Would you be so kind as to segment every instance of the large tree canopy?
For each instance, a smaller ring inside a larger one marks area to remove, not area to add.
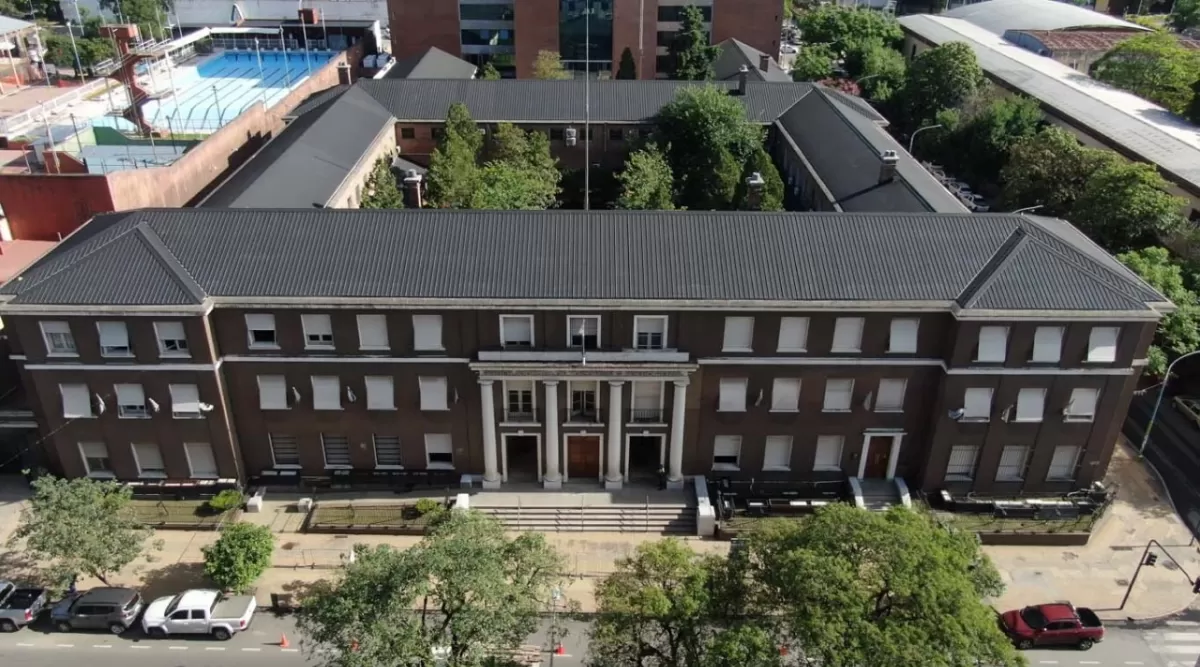
[[[674,179],[671,167],[663,153],[652,144],[631,153],[626,161],[624,168],[617,176],[621,189],[616,205],[617,209],[638,210],[670,210],[674,208]]]
[[[677,80],[709,80],[713,78],[713,64],[719,54],[719,48],[711,44],[708,32],[704,26],[704,19],[699,9],[690,5],[683,8],[681,26],[672,39],[668,47],[670,61],[672,65],[671,78]]]
[[[1156,103],[1175,113],[1184,114],[1192,98],[1192,86],[1200,77],[1200,52],[1183,46],[1175,34],[1156,32],[1125,40],[1107,53],[1092,66],[1092,74],[1095,78]]]
[[[911,131],[927,124],[942,110],[960,107],[975,95],[987,82],[974,54],[969,46],[960,42],[948,42],[920,53],[911,62],[902,95],[905,111],[905,119]]]
[[[846,7],[831,3],[801,14],[798,20],[803,41],[808,44],[825,44],[830,46],[837,55],[844,56],[859,44],[876,43],[886,46],[897,46],[903,37],[903,32],[894,17],[879,11],[868,8]]]
[[[1159,243],[1179,230],[1184,222],[1181,213],[1184,201],[1168,192],[1169,185],[1153,166],[1117,158],[1104,163],[1088,177],[1074,207],[1068,214],[1068,219],[1106,249],[1115,253],[1141,248]]]
[[[1039,214],[1064,218],[1072,210],[1089,177],[1103,163],[1117,159],[1115,155],[1106,151],[1092,151],[1081,145],[1073,135],[1056,127],[1046,127],[1034,136],[1018,141],[1011,149],[1009,159],[1002,171],[1001,207],[1007,211],[1040,205]]]
[[[1186,287],[1181,266],[1174,261],[1167,249],[1159,247],[1151,247],[1140,250],[1132,251],[1118,255],[1119,260],[1176,305],[1177,310],[1165,316],[1160,322],[1156,332],[1155,343],[1149,350],[1146,373],[1153,377],[1162,378],[1168,363],[1180,355],[1200,348],[1200,304],[1195,293]]]

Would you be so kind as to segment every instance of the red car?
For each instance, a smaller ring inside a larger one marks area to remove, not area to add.
[[[1102,622],[1090,608],[1077,608],[1068,603],[1050,603],[1006,612],[1000,615],[1000,626],[1018,649],[1029,649],[1041,646],[1073,646],[1086,651],[1104,638],[1105,632]]]

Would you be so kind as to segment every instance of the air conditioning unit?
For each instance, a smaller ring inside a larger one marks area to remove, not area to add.
[[[570,147],[576,146],[578,138],[578,134],[576,128],[566,128],[564,132],[564,137],[566,145]]]

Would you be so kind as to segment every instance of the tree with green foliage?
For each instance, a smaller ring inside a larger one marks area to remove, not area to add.
[[[1002,189],[1000,199],[1001,208],[1008,211],[1040,205],[1039,214],[1055,217],[1066,217],[1074,208],[1077,200],[1091,174],[1102,164],[1119,158],[1111,152],[1090,150],[1080,144],[1074,136],[1062,129],[1053,126],[1044,128],[1032,137],[1017,141],[1011,148],[1008,161],[1001,172]]]
[[[1170,185],[1152,165],[1116,158],[1105,162],[1088,177],[1067,219],[1111,253],[1124,252],[1160,243],[1178,231],[1184,223],[1181,213],[1185,200],[1169,193]]]
[[[561,57],[556,51],[546,50],[539,50],[536,56],[533,65],[533,76],[535,79],[548,80],[565,80],[573,77],[565,68],[562,62]]]
[[[615,78],[619,80],[633,80],[637,78],[637,68],[635,60],[630,48],[626,46],[621,53]]]
[[[800,47],[792,66],[791,74],[794,81],[801,82],[809,82],[820,81],[831,78],[834,74],[837,57],[832,48],[824,44],[805,44]]]
[[[734,206],[740,210],[783,211],[784,184],[777,168],[764,147],[758,146],[746,161],[734,197]],[[760,175],[763,181],[757,192],[751,190],[750,181],[754,174]]]
[[[902,93],[902,100],[905,110],[905,120],[910,132],[930,123],[939,111],[960,107],[979,92],[986,84],[986,79],[974,53],[968,45],[960,42],[948,42],[918,54],[910,64]]]
[[[245,592],[269,567],[274,548],[274,538],[268,526],[238,522],[225,526],[216,542],[202,548],[205,573],[221,590],[240,594]]]
[[[719,54],[719,47],[710,44],[710,36],[704,25],[704,19],[698,7],[689,5],[683,8],[680,28],[671,41],[668,48],[672,69],[670,78],[676,80],[704,81],[713,79],[713,64]]]
[[[1041,108],[1036,100],[1018,95],[997,97],[983,96],[960,109],[947,110],[935,118],[935,122],[943,125],[945,131],[937,133],[936,150],[939,161],[958,177],[972,184],[999,184],[1001,170],[1006,166],[1013,146],[1022,140],[1036,135],[1044,123]]]
[[[901,53],[892,47],[876,42],[867,42],[854,46],[845,57],[846,68],[851,77],[858,82],[864,96],[874,102],[883,102],[888,100],[904,85],[907,67],[906,61]]]
[[[1094,78],[1158,104],[1177,114],[1184,114],[1193,96],[1192,87],[1200,78],[1200,52],[1183,46],[1175,34],[1157,32],[1138,36],[1121,42],[1092,65],[1091,72]]]
[[[449,108],[445,125],[437,146],[431,155],[427,177],[429,202],[435,207],[448,208],[467,208],[477,187],[479,178],[478,153],[482,145],[482,137],[465,104],[456,101]]]
[[[481,173],[480,184],[471,208],[488,209],[546,209],[553,205],[560,190],[561,175],[550,151],[549,141],[545,133],[534,131],[527,132],[510,123],[499,123],[492,134],[485,151],[487,161]]]
[[[49,580],[65,585],[76,575],[90,576],[108,585],[110,578],[147,553],[147,549],[161,550],[161,541],[151,542],[152,531],[134,515],[131,505],[133,488],[115,482],[84,478],[64,479],[44,475],[32,483],[34,494],[21,514],[20,523],[8,543],[9,548],[21,548],[31,561],[39,563]]]
[[[1183,113],[1184,117],[1194,124],[1200,125],[1200,78],[1191,86],[1192,94],[1188,106]]]
[[[168,15],[174,9],[174,0],[100,0],[100,8],[117,15],[118,19],[126,23],[137,24],[142,39],[161,39],[168,36],[166,25],[170,22]]]
[[[397,182],[396,176],[392,171],[390,159],[383,157],[377,161],[371,173],[366,180],[364,191],[359,207],[363,209],[397,209],[404,208],[404,196]]]
[[[772,635],[766,628],[748,624],[739,624],[716,631],[707,644],[700,665],[704,667],[784,667],[784,661]]]
[[[1171,12],[1168,17],[1168,21],[1174,31],[1182,33],[1184,31],[1200,27],[1200,0],[1175,0]]]
[[[876,44],[891,47],[898,46],[903,38],[903,31],[893,16],[865,7],[852,7],[830,4],[803,13],[798,20],[804,44],[823,44],[829,46],[838,57],[844,56],[859,45]]]
[[[510,539],[498,521],[475,512],[450,511],[440,515],[420,544],[400,551],[387,546],[355,546],[355,559],[345,567],[339,580],[318,582],[302,601],[297,621],[311,659],[317,664],[330,667],[436,664],[452,667],[474,667],[485,664],[489,655],[517,650],[540,625],[541,614],[551,608],[553,591],[562,585],[563,559],[539,533],[522,533]]]
[[[621,189],[615,208],[629,210],[674,210],[674,178],[671,167],[662,151],[655,144],[650,144],[645,147],[630,154],[625,163],[625,167],[617,176]]]
[[[490,60],[485,63],[479,70],[478,78],[482,80],[499,80],[502,78],[500,73]]]
[[[64,19],[62,4],[59,0],[0,0],[0,15],[26,20],[30,18],[31,6],[33,13],[32,18],[60,24]]]
[[[1119,254],[1117,258],[1174,304],[1178,309],[1164,316],[1157,329],[1154,343],[1147,352],[1148,363],[1145,371],[1148,376],[1161,379],[1164,375],[1169,362],[1183,354],[1200,348],[1200,303],[1195,292],[1186,287],[1182,266],[1172,258],[1167,248],[1150,247]]]

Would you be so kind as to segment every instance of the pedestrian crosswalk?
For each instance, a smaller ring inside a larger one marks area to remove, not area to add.
[[[1200,622],[1184,620],[1168,620],[1161,627],[1143,632],[1143,638],[1150,649],[1155,653],[1163,667],[1197,667],[1200,663]]]

